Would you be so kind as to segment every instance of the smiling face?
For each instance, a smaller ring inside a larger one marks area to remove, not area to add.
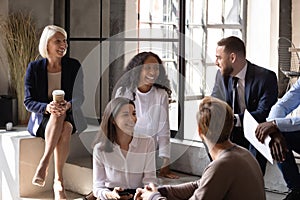
[[[54,36],[49,39],[47,48],[48,50],[48,56],[51,57],[57,57],[61,58],[62,57],[66,54],[67,46],[67,41],[65,37],[62,33],[58,32],[57,32],[53,35]]]
[[[144,62],[144,63],[141,70],[140,75],[138,87],[142,92],[146,92],[149,91],[157,79],[159,75],[159,64],[158,60],[154,57],[153,56],[149,56]]]
[[[232,66],[231,58],[229,54],[225,52],[225,46],[218,46],[216,50],[216,62],[215,64],[220,68],[222,75],[228,76],[231,75],[234,70]]]
[[[126,104],[122,106],[117,114],[114,118],[114,121],[116,128],[117,133],[121,133],[120,132],[130,135],[134,134],[133,133],[135,124],[137,120],[135,108],[132,104]]]

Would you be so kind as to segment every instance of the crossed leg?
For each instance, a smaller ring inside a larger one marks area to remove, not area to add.
[[[36,173],[33,179],[32,183],[39,186],[44,186],[50,159],[54,152],[54,165],[55,171],[54,186],[53,186],[55,194],[55,199],[65,199],[65,195],[63,185],[63,167],[67,159],[69,153],[70,143],[71,136],[73,128],[71,122],[64,121],[66,116],[65,114],[58,117],[54,115],[50,115],[50,117],[45,130],[45,148],[44,153],[37,168]]]

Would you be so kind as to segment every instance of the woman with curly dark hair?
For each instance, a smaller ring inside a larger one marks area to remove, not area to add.
[[[170,88],[170,82],[167,76],[166,71],[159,56],[151,52],[142,52],[133,57],[130,61],[126,67],[124,76],[120,80],[117,85],[123,86],[127,86],[125,87],[116,87],[116,89],[118,89],[117,93],[120,92],[120,94],[124,94],[126,89],[131,92],[132,92],[132,96],[135,101],[136,91],[136,87],[140,90],[140,86],[137,85],[139,85],[141,72],[146,61],[149,56],[149,62],[153,61],[154,63],[151,64],[156,64],[159,68],[159,73],[157,78],[153,81],[150,80],[150,84],[142,86],[144,87],[148,87],[144,89],[150,91],[152,85],[158,88],[164,89],[167,93],[168,94],[168,98],[171,98],[171,94],[172,92]],[[150,65],[147,67],[150,68]]]
[[[169,106],[169,100],[171,96],[170,82],[167,76],[166,71],[159,56],[151,52],[141,52],[132,58],[126,67],[125,73],[115,87],[114,96],[123,96],[133,100],[136,106],[136,111],[138,120],[135,129],[135,134],[149,135],[153,137],[159,152],[159,157],[163,159],[163,163],[159,175],[170,178],[178,178],[178,176],[171,173],[169,169],[170,159],[170,139],[169,116],[168,108]]]

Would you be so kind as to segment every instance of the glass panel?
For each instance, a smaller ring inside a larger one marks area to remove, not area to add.
[[[98,0],[90,0],[89,2],[89,6],[84,6],[84,8],[81,0],[73,0],[71,1],[70,2],[70,37],[99,37],[100,35],[100,1]],[[90,23],[85,23],[88,21]]]
[[[212,92],[215,81],[215,77],[218,69],[220,69],[215,65],[213,66],[208,66],[206,69],[206,87],[205,94],[207,95],[211,95],[211,91]]]
[[[198,96],[202,95],[201,89],[203,82],[203,62],[205,55],[205,27],[203,23],[205,16],[205,0],[191,0],[187,2],[186,7],[187,19],[186,30],[185,37],[186,35],[185,44],[185,53],[186,67],[185,78],[187,85],[185,93],[188,96],[193,96],[197,95]]]
[[[188,96],[199,95],[197,96],[202,95],[202,92],[200,88],[204,88],[202,86],[204,76],[203,75],[203,61],[205,49],[204,40],[204,32],[202,29],[197,28],[193,29],[192,29],[190,37],[186,37],[186,43],[185,41],[186,46],[185,50],[186,50],[185,55],[186,65],[185,70],[186,68],[185,75],[186,75],[185,80],[187,82],[188,86],[186,89],[185,94]]]
[[[242,8],[241,5],[241,0],[225,0],[225,7],[224,16],[225,24],[240,24],[241,22],[241,16],[240,18]]]
[[[138,29],[145,30],[149,30],[148,27],[152,30],[161,30],[159,31],[140,31],[138,37],[141,38],[176,38],[179,36],[173,33],[178,32],[178,12],[179,14],[178,7],[178,2],[175,0],[167,0],[163,1],[159,0],[138,0],[139,6],[139,13],[140,19],[138,23]]]
[[[185,108],[184,109],[185,113],[184,114],[185,118],[184,119],[184,139],[197,141],[201,141],[200,137],[199,137],[196,116],[198,109],[198,105],[199,107],[200,100],[191,100],[189,101],[185,101],[184,104]]]
[[[187,56],[186,54],[186,59],[193,60],[197,59],[200,60],[205,56],[205,33],[203,29],[201,28],[192,28],[194,29],[190,29],[190,30],[186,36],[185,45],[186,45],[185,49]]]
[[[192,27],[195,25],[203,25],[205,21],[205,0],[187,0],[186,3],[186,13],[187,27]]]
[[[154,25],[151,27],[140,29],[139,28],[139,33],[138,37],[141,38],[153,38],[157,39],[160,38],[163,40],[164,39],[177,39],[178,37],[178,32],[175,28],[174,30],[173,24],[172,26],[160,26]],[[127,36],[129,36],[127,32]]]
[[[242,23],[244,19],[244,12],[246,12],[244,9],[245,2],[248,0],[240,0],[241,3],[240,8],[241,6],[240,12],[240,16],[241,20],[240,24],[244,24]]]
[[[222,24],[223,5],[223,0],[208,0],[208,8],[207,12],[208,18],[208,24]]]
[[[97,41],[91,42],[93,41],[70,41],[69,46],[70,52],[70,57],[71,57],[75,58],[81,62],[83,62],[93,50],[95,47],[99,45],[99,42]]]
[[[84,89],[85,99],[82,106],[83,112],[86,117],[90,119],[100,119],[100,110],[99,89],[98,87],[100,79],[102,76],[100,69],[100,48],[101,46],[99,42],[77,41],[70,41],[70,57],[78,59],[81,63],[83,71],[84,79]]]
[[[219,40],[223,38],[223,30],[221,29],[208,29],[207,32],[207,52],[206,63],[210,64],[214,64],[215,62],[215,58],[217,43]]]
[[[204,56],[203,52],[205,52],[204,37],[204,31],[200,28],[193,28],[190,32],[190,38],[186,37],[185,43],[186,45],[186,53],[185,57],[186,61],[185,72],[185,101],[183,105],[184,105],[184,139],[193,140],[200,140],[197,130],[197,126],[196,115],[198,108],[199,103],[201,98],[203,94],[203,88],[207,87],[202,85],[205,84],[205,69],[203,65],[203,60]]]
[[[185,81],[187,85],[186,89],[185,94],[188,98],[190,98],[197,95],[198,96],[202,95],[201,91],[203,78],[203,71],[202,73],[203,68],[200,62],[200,59],[193,59],[195,60],[190,60],[190,62],[188,63],[186,63],[186,77]]]
[[[224,32],[224,37],[232,36],[236,36],[242,39],[242,31],[239,29],[225,29]]]

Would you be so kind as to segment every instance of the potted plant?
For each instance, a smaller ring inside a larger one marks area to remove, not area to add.
[[[31,16],[31,14],[19,12],[15,12],[10,14],[6,17],[1,20],[0,28],[3,41],[3,45],[6,53],[9,70],[9,93],[17,98],[18,106],[18,124],[24,124],[28,122],[29,114],[23,105],[24,95],[24,78],[26,70],[28,63],[36,59],[38,55],[38,32],[35,24]]]

